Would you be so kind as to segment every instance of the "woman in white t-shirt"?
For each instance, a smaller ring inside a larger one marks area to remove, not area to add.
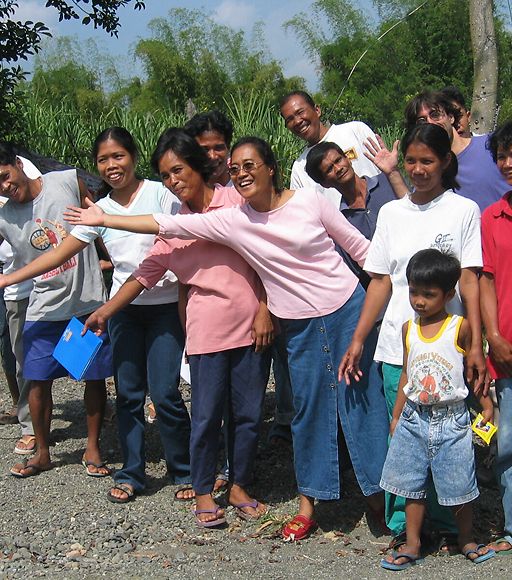
[[[359,364],[364,341],[382,309],[386,307],[374,359],[382,362],[385,395],[390,417],[394,406],[403,358],[401,338],[401,329],[404,322],[414,315],[409,302],[406,269],[409,259],[420,249],[433,248],[455,255],[461,263],[462,272],[457,293],[448,305],[449,312],[455,314],[465,313],[472,330],[472,343],[467,358],[467,379],[480,389],[485,375],[485,364],[482,352],[481,329],[477,270],[482,266],[479,208],[475,203],[454,193],[452,188],[456,187],[457,159],[451,151],[449,137],[445,130],[435,124],[416,125],[407,132],[402,141],[405,169],[413,186],[412,193],[399,200],[388,202],[379,213],[376,229],[364,268],[372,276],[361,315],[350,345],[340,364],[339,373],[348,383],[352,380],[357,381],[361,375]],[[396,538],[406,530],[403,509],[396,500],[387,502],[386,523]],[[439,527],[456,532],[455,525],[441,513]]]
[[[178,312],[178,281],[172,272],[167,272],[154,288],[144,291],[130,304],[109,320],[109,334],[111,339],[117,396],[116,400],[119,434],[123,458],[123,467],[114,474],[115,485],[108,493],[108,500],[118,503],[125,503],[145,488],[144,419],[145,392],[149,390],[158,415],[158,424],[171,483],[190,485],[190,458],[189,454],[190,418],[179,390],[180,366],[184,344],[184,335]],[[135,174],[138,152],[134,139],[125,128],[111,127],[98,134],[91,151],[99,173],[108,189],[108,194],[97,202],[107,212],[123,216],[157,212],[172,214],[179,212],[180,202],[163,184],[139,178]],[[78,226],[53,251],[46,253],[32,263],[10,275],[18,277],[15,281],[30,278],[58,267],[99,237],[103,241],[114,267],[112,288],[109,296],[114,295],[151,249],[154,241],[154,235],[129,233],[106,228]],[[110,470],[87,455],[87,449],[82,460],[88,475],[99,477],[110,475]]]

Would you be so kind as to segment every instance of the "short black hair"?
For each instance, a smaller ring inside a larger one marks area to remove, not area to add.
[[[9,143],[5,141],[0,141],[0,165],[15,165],[17,160],[17,156],[14,147]]]
[[[461,266],[459,260],[452,254],[444,253],[437,249],[432,248],[421,250],[413,255],[409,261],[406,270],[407,283],[423,286],[440,288],[446,294],[455,288],[461,274]]]
[[[233,134],[233,125],[227,116],[221,111],[215,109],[210,111],[197,114],[188,121],[184,127],[185,131],[195,138],[209,131],[216,131],[222,135],[228,148],[230,147]]]
[[[190,134],[180,128],[168,128],[159,138],[157,144],[151,158],[151,165],[155,173],[159,174],[159,163],[161,159],[167,151],[171,151],[177,156],[187,163],[192,169],[200,174],[205,182],[209,180],[214,170],[208,157],[204,150]]]
[[[408,102],[405,111],[405,120],[406,130],[407,130],[416,125],[419,111],[424,106],[432,107],[434,109],[442,108],[447,115],[453,116],[454,120],[453,126],[457,129],[462,114],[459,108],[452,103],[451,99],[439,91],[425,91],[420,93]]]
[[[464,96],[458,87],[451,85],[452,86],[447,86],[441,89],[440,93],[444,95],[451,101],[462,107],[467,110],[466,100],[465,100]]]
[[[301,90],[296,90],[288,93],[279,99],[279,107],[280,109],[292,98],[296,96],[302,97],[308,105],[312,107],[316,107],[314,100],[309,93]]]
[[[508,151],[512,145],[512,121],[509,120],[499,127],[489,136],[486,146],[490,151],[493,159],[496,164],[497,161],[497,153],[499,146]]]
[[[93,143],[92,150],[92,154],[93,162],[96,163],[100,146],[103,143],[109,140],[115,141],[129,153],[135,164],[138,158],[138,147],[131,133],[125,128],[117,126],[113,126],[102,131],[96,138]]]
[[[307,174],[317,183],[322,184],[324,178],[320,166],[327,152],[331,150],[334,150],[344,157],[346,156],[343,150],[335,142],[321,142],[310,150],[307,156],[305,169]]]

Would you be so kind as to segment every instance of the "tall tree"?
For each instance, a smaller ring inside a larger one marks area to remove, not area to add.
[[[493,0],[469,0],[469,4],[471,39],[473,52],[474,70],[473,95],[472,102],[472,128],[479,133],[489,133],[494,127],[496,114],[498,77],[498,60],[497,45],[494,22]]]
[[[41,42],[45,36],[51,36],[49,29],[43,22],[35,22],[29,21],[23,22],[14,20],[16,9],[19,5],[17,0],[0,0],[0,77],[0,131],[4,137],[12,134],[15,127],[16,117],[14,109],[17,83],[25,77],[20,65],[14,64],[26,59],[40,50]],[[134,9],[140,10],[145,8],[144,0],[47,0],[45,5],[48,10],[57,10],[60,20],[81,19],[84,25],[92,25],[96,28],[101,28],[111,35],[116,35],[120,25],[118,10],[123,6],[133,3]]]

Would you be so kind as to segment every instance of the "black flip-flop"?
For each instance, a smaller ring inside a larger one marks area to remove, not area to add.
[[[112,487],[107,493],[107,498],[110,502],[123,504],[132,501],[136,496],[135,490],[131,489],[130,484],[123,483],[119,483]],[[115,489],[117,489],[121,491],[126,494],[127,498],[120,498],[113,496],[111,492]]]

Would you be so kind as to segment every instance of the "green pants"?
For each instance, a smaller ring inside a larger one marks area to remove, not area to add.
[[[439,505],[433,484],[431,483],[428,489],[427,498],[427,513],[432,529],[457,534],[458,530],[450,508]],[[405,515],[405,506],[406,498],[385,492],[385,510],[386,524],[395,537],[405,531],[406,526]],[[384,391],[390,422],[396,399],[399,381],[402,369],[402,365],[396,365],[383,363],[382,368]],[[406,461],[407,454],[407,450],[404,450],[404,461]],[[403,468],[408,468],[406,463]]]

